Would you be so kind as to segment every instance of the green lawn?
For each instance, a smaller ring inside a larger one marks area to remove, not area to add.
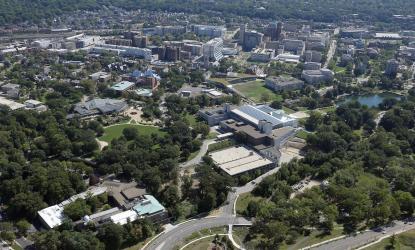
[[[405,232],[395,236],[395,239],[392,239],[392,237],[387,238],[383,240],[378,243],[367,248],[364,249],[367,250],[382,250],[391,249],[408,250],[415,249],[415,230],[411,230],[406,232]],[[395,241],[394,246],[392,246],[392,241]]]
[[[331,239],[338,237],[343,235],[343,228],[335,223],[335,227],[331,234],[326,234],[323,232],[318,230],[314,230],[307,236],[301,236],[297,238],[294,244],[283,244],[280,248],[280,249],[285,250],[295,250],[307,247],[308,246]]]
[[[320,108],[315,111],[317,111],[321,113],[335,112],[334,111],[336,110],[336,106],[330,106],[328,107]]]
[[[296,137],[306,140],[308,136],[310,133],[307,132],[303,130],[301,130],[297,132]]]
[[[197,119],[196,115],[187,114],[186,113],[185,118],[189,123],[190,126],[193,127],[197,124]]]
[[[231,140],[224,140],[213,144],[210,144],[208,147],[208,152],[212,152],[215,151],[220,150],[231,147],[235,145],[235,141]]]
[[[107,142],[111,142],[113,139],[118,138],[122,135],[122,131],[126,128],[132,127],[136,128],[139,132],[139,134],[147,134],[149,135],[154,133],[156,134],[163,135],[167,133],[163,131],[159,128],[151,126],[147,126],[134,124],[118,124],[120,125],[111,126],[104,129],[104,135],[98,138],[99,140]]]
[[[296,112],[296,111],[287,107],[283,106],[282,108],[285,113],[288,114],[292,114]]]
[[[209,249],[209,248],[211,244],[214,239],[215,236],[211,236],[204,239],[202,239],[191,244],[187,246],[184,250],[204,250]]]
[[[244,215],[250,201],[258,201],[263,199],[264,198],[254,196],[250,193],[244,193],[239,196],[237,201],[236,204],[236,213],[240,215]]]
[[[264,81],[262,80],[256,80],[258,81],[253,81],[234,85],[234,88],[240,92],[248,98],[251,99],[256,102],[260,102],[264,101],[263,97],[268,95],[269,99],[268,101],[272,101],[276,100],[278,101],[282,101],[282,99],[281,95],[276,94],[271,90],[265,87]]]
[[[217,138],[218,134],[217,132],[210,132],[206,138],[207,139],[213,139]]]

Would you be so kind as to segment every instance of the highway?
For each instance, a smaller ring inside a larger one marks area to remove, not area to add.
[[[354,236],[350,236],[345,238],[330,242],[326,244],[316,247],[310,249],[323,250],[343,250],[354,249],[359,248],[370,243],[379,239],[386,236],[391,236],[394,234],[398,234],[408,230],[415,229],[415,225],[405,224],[401,221],[395,221],[393,225],[388,227],[384,227],[384,231],[380,230],[375,231],[371,230],[366,231],[358,234]]]

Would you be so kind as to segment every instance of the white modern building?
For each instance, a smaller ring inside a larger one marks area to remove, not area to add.
[[[202,25],[193,25],[192,30],[196,35],[204,37],[208,37],[212,38],[219,37],[223,38],[224,37],[226,32],[226,28],[222,26],[218,26]]]
[[[139,57],[144,59],[148,61],[152,61],[152,53],[150,49],[127,46],[121,46],[109,44],[101,44],[96,46],[91,50],[95,53],[112,52],[113,52],[119,55],[126,56],[135,57]]]
[[[49,229],[51,229],[60,225],[61,225],[66,217],[64,214],[64,207],[69,204],[79,199],[85,199],[89,196],[93,197],[104,193],[107,191],[107,187],[95,187],[76,195],[71,196],[70,198],[56,205],[51,206],[43,209],[37,212],[40,219],[43,224]]]
[[[206,43],[203,48],[203,53],[204,57],[210,61],[218,61],[222,59],[223,57],[223,52],[222,54],[223,46],[223,39],[221,38],[214,38]]]

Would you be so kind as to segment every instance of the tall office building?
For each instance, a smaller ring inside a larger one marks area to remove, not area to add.
[[[396,77],[399,67],[399,63],[398,61],[394,59],[391,59],[387,61],[386,67],[385,74],[390,77]]]
[[[174,62],[180,60],[180,48],[176,47],[172,47],[168,46],[167,48],[166,46],[165,59],[166,61],[170,61]]]
[[[280,22],[272,22],[274,23],[270,23],[266,29],[266,36],[268,36],[269,37],[271,41],[277,41],[281,38],[280,37],[282,30],[282,23]]]
[[[245,31],[244,34],[244,38],[243,49],[246,51],[250,51],[258,46],[263,43],[263,36],[265,35],[256,31]]]
[[[243,46],[244,42],[246,27],[248,26],[245,24],[241,24],[243,25],[240,25],[239,43]]]

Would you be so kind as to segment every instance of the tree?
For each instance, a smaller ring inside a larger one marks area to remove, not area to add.
[[[401,212],[405,213],[405,215],[411,216],[414,212],[415,204],[415,200],[411,193],[402,191],[398,191],[396,192],[395,192],[394,196],[400,207]]]
[[[137,138],[138,136],[138,130],[134,127],[126,127],[128,128],[124,128],[122,134],[123,132],[124,137],[128,140],[133,140]]]
[[[77,199],[77,200],[69,204],[64,207],[64,213],[70,218],[75,221],[81,219],[84,215],[88,215],[91,214],[91,208],[86,202],[84,199]]]
[[[15,235],[13,229],[13,225],[11,223],[5,222],[1,222],[0,225],[0,237],[5,240],[10,241],[11,241],[15,239]]]
[[[117,224],[112,223],[108,223],[99,228],[97,237],[105,244],[105,248],[108,250],[116,250],[121,249],[122,244],[124,239],[123,240],[124,231],[123,227]]]
[[[23,219],[21,220],[16,223],[16,227],[18,231],[18,232],[20,235],[24,235],[25,236],[27,232],[31,225],[27,220]]]
[[[39,194],[35,193],[27,194],[29,193],[20,193],[13,197],[10,202],[8,209],[8,213],[14,218],[20,218],[25,217],[31,220],[33,220],[36,216],[38,211],[46,207],[46,203],[42,202],[42,198]]]
[[[282,102],[280,101],[274,100],[276,101],[274,101],[270,104],[270,108],[271,107],[275,109],[282,109]]]
[[[266,92],[265,92],[261,94],[261,101],[264,102],[268,102],[271,98],[270,94]]]
[[[310,115],[307,119],[304,125],[305,125],[306,130],[311,131],[315,131],[318,126],[322,123],[322,117],[321,113],[313,111],[309,113],[311,114]]]

